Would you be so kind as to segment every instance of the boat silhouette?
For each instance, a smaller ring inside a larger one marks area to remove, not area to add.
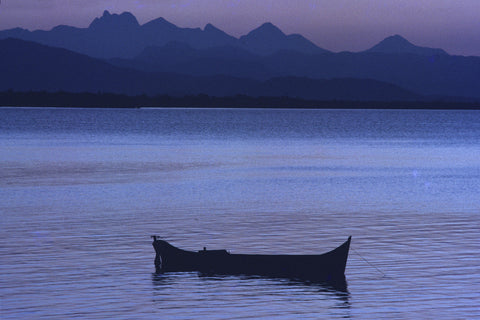
[[[154,261],[157,273],[170,272],[188,272],[197,271],[204,275],[242,275],[261,276],[273,278],[285,278],[304,281],[335,284],[345,282],[345,271],[351,240],[351,236],[343,244],[328,252],[316,255],[300,255],[278,254],[271,255],[255,254],[232,254],[225,250],[209,250],[189,251],[180,249],[153,235],[153,244],[156,254]]]

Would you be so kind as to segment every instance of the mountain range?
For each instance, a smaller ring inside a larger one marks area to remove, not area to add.
[[[148,46],[162,46],[172,41],[182,42],[197,49],[226,46],[240,47],[257,54],[270,54],[279,50],[293,50],[308,53],[326,52],[302,36],[296,34],[287,36],[279,29],[271,23],[266,23],[238,39],[227,34],[211,24],[207,24],[203,30],[199,28],[180,28],[162,18],[155,19],[140,26],[137,20],[131,13],[113,14],[105,11],[101,17],[94,19],[88,28],[78,28],[62,25],[55,27],[49,31],[39,30],[31,32],[25,29],[17,28],[6,30],[0,32],[0,39],[5,39],[11,37],[41,43],[47,45],[64,48],[98,58],[131,58],[141,53]]]
[[[0,31],[0,39],[15,38],[36,42],[51,46],[64,48],[98,58],[133,58],[142,53],[145,48],[152,46],[163,46],[173,41],[183,43],[195,49],[201,49],[230,46],[240,48],[258,55],[269,55],[282,50],[311,54],[329,53],[329,51],[319,47],[299,34],[286,35],[277,27],[271,23],[267,22],[238,39],[229,35],[211,24],[207,24],[203,30],[199,28],[180,28],[161,17],[141,25],[131,13],[113,14],[105,10],[102,16],[94,19],[88,28],[79,28],[63,25],[59,25],[48,31],[42,30],[31,31],[19,28]],[[422,55],[446,55],[447,53],[441,49],[434,49],[415,46],[397,35],[387,38],[365,52],[398,53],[412,53]]]
[[[465,99],[480,99],[480,57],[453,56],[440,49],[415,46],[399,35],[389,37],[364,52],[331,52],[319,47],[299,34],[287,35],[271,23],[266,23],[238,39],[209,24],[201,28],[180,28],[162,18],[140,25],[132,13],[111,14],[106,10],[101,17],[94,19],[88,28],[78,28],[62,25],[49,30],[30,31],[19,28],[0,31],[0,73],[0,90],[55,90],[96,92],[100,91],[127,94],[166,94],[179,95],[203,93],[216,96],[242,94],[257,96],[285,96],[312,99],[377,100],[406,100],[445,97]]]
[[[397,86],[375,80],[355,79],[339,79],[327,80],[296,77],[280,77],[262,81],[223,75],[203,76],[194,76],[175,73],[141,71],[118,67],[104,61],[61,48],[57,48],[17,39],[10,38],[5,40],[0,40],[0,91],[13,90],[17,91],[80,92],[105,92],[132,95],[157,95],[164,94],[179,96],[205,94],[213,96],[223,96],[246,95],[255,97],[262,96],[274,96],[297,97],[305,99],[330,100],[342,97],[346,100],[416,100],[418,95]]]

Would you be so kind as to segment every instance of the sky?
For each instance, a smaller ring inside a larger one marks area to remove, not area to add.
[[[452,54],[480,56],[480,0],[0,0],[0,30],[18,27],[34,30],[40,29],[47,30],[61,24],[79,27],[87,27],[94,18],[101,16],[104,10],[108,10],[112,13],[130,12],[136,16],[140,24],[162,17],[180,27],[204,27],[207,23],[211,23],[236,38],[247,33],[265,22],[271,22],[287,34],[297,33],[301,34],[319,46],[332,51],[361,51],[369,48],[390,35],[399,34],[416,45],[443,49]]]

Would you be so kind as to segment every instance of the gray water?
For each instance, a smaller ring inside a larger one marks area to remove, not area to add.
[[[116,110],[0,108],[0,319],[293,319],[343,318],[362,319],[471,319],[480,317],[480,113],[476,111],[296,110],[233,110],[145,109]],[[348,293],[321,286],[278,279],[234,277],[200,277],[195,273],[154,274],[152,233],[183,249],[227,249],[233,253],[322,253],[336,247],[352,235],[353,239],[346,271]]]

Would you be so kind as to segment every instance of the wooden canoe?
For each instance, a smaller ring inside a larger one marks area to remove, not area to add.
[[[197,271],[207,275],[254,275],[278,278],[286,278],[306,281],[330,283],[340,281],[345,281],[345,270],[351,241],[351,237],[338,247],[326,253],[317,255],[290,255],[232,254],[224,250],[212,250],[188,251],[177,248],[153,235],[153,244],[156,254],[154,262],[157,272],[180,272]]]

